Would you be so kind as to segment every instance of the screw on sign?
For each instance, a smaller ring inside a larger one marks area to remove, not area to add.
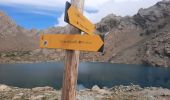
[[[44,42],[44,46],[47,46],[48,42],[48,41],[45,40]]]

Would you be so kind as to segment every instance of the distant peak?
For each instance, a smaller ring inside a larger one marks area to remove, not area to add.
[[[0,11],[0,16],[4,16],[5,15],[3,11]]]

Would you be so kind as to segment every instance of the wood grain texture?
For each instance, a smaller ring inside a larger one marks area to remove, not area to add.
[[[65,55],[65,66],[63,80],[62,95],[61,99],[64,100],[76,100],[76,92],[77,82],[78,72],[79,60],[79,56],[80,52],[78,51],[66,50]],[[84,0],[71,0],[71,4],[76,7],[79,11],[83,13],[84,5]],[[70,34],[79,33],[81,34],[81,31],[74,27],[70,25],[69,26],[68,31]]]

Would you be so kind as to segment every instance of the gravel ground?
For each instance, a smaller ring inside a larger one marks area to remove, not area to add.
[[[132,85],[130,86],[116,86],[112,88],[105,88],[101,89],[97,86],[95,86],[91,89],[81,90],[77,92],[77,100],[170,100],[170,91],[169,89],[157,88],[154,87],[142,88],[140,86],[136,85]],[[61,92],[60,90],[56,90],[51,87],[38,87],[30,89],[21,88],[8,86],[6,85],[0,84],[0,100],[60,100],[61,98]]]

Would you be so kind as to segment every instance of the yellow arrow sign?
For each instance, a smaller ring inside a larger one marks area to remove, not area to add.
[[[63,34],[41,34],[40,37],[40,47],[43,48],[55,48],[59,49],[74,50],[84,51],[88,51],[103,52],[104,42],[101,36],[97,35],[81,35],[75,34],[77,35]]]
[[[66,2],[65,18],[65,21],[70,24],[89,34],[93,34],[95,30],[95,25],[90,22],[86,17],[84,17],[82,13],[81,13],[73,6],[68,2]]]

